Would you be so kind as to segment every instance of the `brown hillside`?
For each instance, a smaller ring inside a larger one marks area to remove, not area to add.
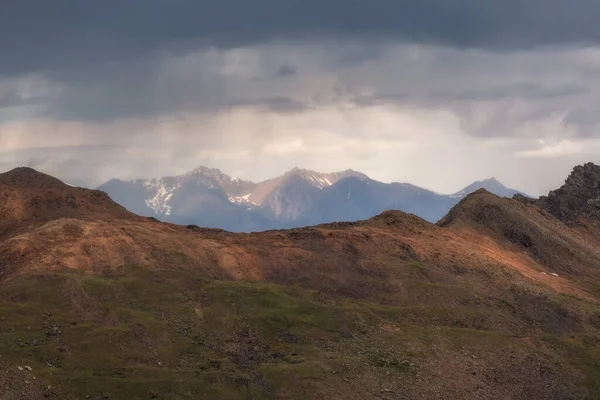
[[[0,176],[0,195],[8,200],[0,204],[0,285],[17,288],[41,277],[52,281],[65,274],[76,274],[75,282],[59,286],[70,317],[108,329],[130,323],[120,309],[139,306],[123,288],[96,301],[81,280],[89,279],[92,286],[110,287],[121,279],[129,286],[138,279],[129,269],[136,268],[163,276],[158,286],[153,280],[139,282],[142,293],[149,284],[157,294],[143,302],[157,302],[157,309],[173,299],[174,293],[186,292],[185,305],[198,319],[214,305],[235,304],[228,285],[241,290],[241,302],[228,312],[219,311],[218,324],[234,315],[249,325],[232,343],[224,344],[217,339],[235,328],[231,325],[198,339],[219,356],[219,363],[229,359],[243,373],[244,385],[271,394],[263,398],[395,398],[518,399],[525,398],[570,399],[593,398],[600,390],[600,374],[588,357],[594,357],[600,345],[600,254],[593,235],[571,228],[534,204],[477,191],[462,201],[437,226],[400,211],[389,211],[367,221],[328,224],[309,228],[245,234],[167,224],[131,215],[100,192],[75,188],[29,169],[19,169]],[[332,329],[310,318],[298,325],[304,339],[286,332],[296,323],[291,317],[308,298],[315,309],[345,316]],[[292,388],[276,386],[265,371],[273,367],[301,385],[303,392],[296,397]],[[282,342],[294,347],[283,366],[259,350]],[[163,327],[151,340],[153,350],[174,341]],[[375,357],[364,349],[383,343],[373,367],[364,367]],[[398,350],[415,357],[406,366],[393,358]],[[302,369],[311,361],[326,373],[292,369],[297,361]],[[181,330],[178,316],[161,311],[161,317]],[[126,368],[146,362],[137,354],[124,361]],[[11,298],[26,302],[28,291],[15,290]],[[264,296],[285,289],[285,295],[270,303]],[[273,317],[271,311],[290,301],[282,316]],[[254,300],[253,285],[270,285]],[[171,362],[185,370],[184,352]],[[257,307],[243,314],[243,306],[254,301]],[[72,354],[66,354],[64,363],[80,360]],[[219,381],[225,373],[222,369],[210,379]],[[390,380],[399,370],[411,373]],[[197,327],[205,336],[211,325]],[[100,312],[113,303],[121,308]],[[124,328],[113,332],[116,341]],[[217,290],[228,292],[224,301]],[[329,358],[315,358],[317,354],[327,354]],[[345,361],[345,370],[335,363]],[[14,306],[0,305],[2,311]]]
[[[448,215],[437,224],[459,233],[471,231],[494,239],[506,248],[527,254],[544,267],[544,271],[581,279],[597,281],[600,276],[600,250],[597,239],[583,234],[578,230],[564,224],[549,213],[537,207],[536,203],[514,199],[502,198],[481,190],[470,195],[450,211]]]
[[[397,270],[398,266],[413,262],[428,266],[428,280],[439,285],[467,284],[489,296],[504,297],[504,291],[515,282],[544,291],[567,294],[595,301],[594,297],[575,280],[597,276],[598,252],[560,223],[531,206],[479,192],[463,200],[438,227],[412,215],[390,210],[370,220],[353,223],[331,224],[308,228],[247,234],[234,234],[223,231],[179,226],[130,216],[100,193],[69,187],[57,189],[45,189],[47,197],[42,201],[39,192],[31,193],[29,188],[12,190],[15,198],[39,199],[26,202],[28,230],[16,229],[15,234],[0,243],[1,276],[5,279],[28,272],[70,269],[96,273],[129,265],[144,265],[148,267],[186,269],[214,278],[262,280],[279,284],[303,286],[337,296],[375,300],[395,304],[404,301],[426,301],[430,294],[408,288],[405,283],[419,278]],[[552,272],[568,275],[573,281],[549,276]],[[506,281],[510,275],[516,281]]]
[[[29,168],[22,167],[0,174],[0,238],[8,236],[17,231],[21,231],[37,224],[62,218],[96,219],[101,218],[130,218],[135,217],[123,208],[115,203],[103,192],[72,187],[57,179]]]

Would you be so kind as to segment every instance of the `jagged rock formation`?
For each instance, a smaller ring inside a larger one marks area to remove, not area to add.
[[[576,166],[561,188],[550,192],[547,196],[540,197],[539,205],[560,220],[570,223],[576,222],[581,217],[592,219],[600,222],[600,166],[591,163],[587,163],[582,166]]]

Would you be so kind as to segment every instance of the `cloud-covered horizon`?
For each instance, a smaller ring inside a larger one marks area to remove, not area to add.
[[[330,1],[261,0],[255,1],[127,0],[84,3],[73,0],[39,1],[23,0],[2,5],[0,26],[0,168],[28,164],[70,180],[95,185],[111,178],[161,177],[206,165],[252,180],[266,179],[296,166],[325,171],[354,168],[382,181],[405,181],[443,192],[452,192],[474,181],[492,176],[515,188],[537,196],[559,185],[575,164],[600,160],[600,26],[594,19],[600,12],[600,0],[581,0],[576,7],[561,0],[510,0],[501,2],[416,0]]]

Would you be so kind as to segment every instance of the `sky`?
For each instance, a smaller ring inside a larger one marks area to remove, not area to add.
[[[24,164],[73,183],[93,187],[111,178],[134,179],[180,174],[201,165],[220,168],[225,173],[258,182],[297,166],[327,172],[352,168],[384,182],[408,182],[444,193],[454,192],[476,180],[494,176],[508,186],[536,196],[560,186],[574,165],[590,161],[600,163],[600,28],[600,0],[578,0],[576,5],[564,0],[329,0],[325,2],[314,0],[105,0],[97,3],[74,0],[10,0],[1,6],[0,22],[0,172]]]

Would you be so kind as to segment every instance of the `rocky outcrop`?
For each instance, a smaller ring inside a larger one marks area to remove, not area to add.
[[[576,222],[580,217],[600,221],[600,166],[591,163],[587,163],[582,166],[576,166],[561,188],[550,192],[547,196],[540,197],[538,205],[549,212],[557,218],[565,222],[570,223]]]

